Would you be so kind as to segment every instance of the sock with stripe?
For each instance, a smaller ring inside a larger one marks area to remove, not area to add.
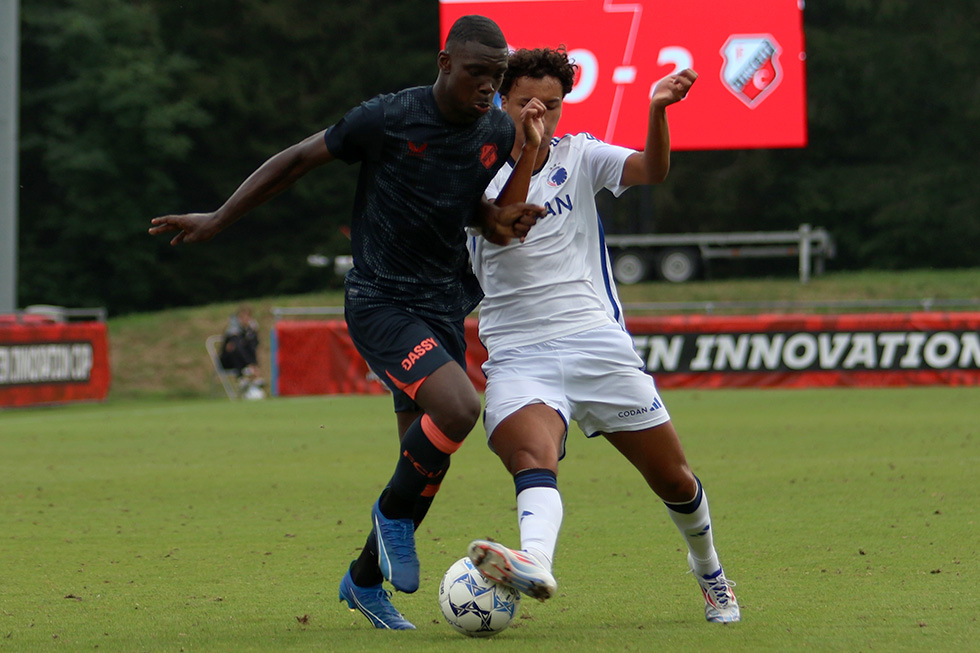
[[[380,583],[384,580],[379,566],[376,535],[374,529],[372,529],[361,552],[351,568],[351,576],[354,584],[360,587],[369,587]],[[447,460],[438,478],[430,480],[417,500],[413,512],[413,520],[416,530],[424,519],[432,504],[435,496],[449,467],[450,459]],[[381,502],[383,505],[387,491],[387,487],[381,498]]]
[[[700,575],[710,574],[718,570],[721,566],[713,544],[710,515],[707,497],[703,490],[700,480],[695,477],[697,484],[697,491],[695,496],[691,501],[679,504],[664,502],[668,509],[668,513],[686,542],[695,566],[694,572]]]
[[[458,449],[461,443],[450,440],[435,424],[428,415],[423,415],[406,430],[400,444],[401,454],[390,482],[388,490],[383,496],[379,505],[382,514],[389,519],[413,518],[418,501],[429,484],[440,484],[448,465],[449,456]]]
[[[430,479],[429,481],[416,501],[413,511],[413,519],[416,531],[428,512],[439,490],[447,472],[451,462],[451,457],[447,457],[444,465],[438,477]]]
[[[550,572],[552,568],[557,541],[563,517],[563,507],[555,473],[547,469],[526,469],[514,475],[517,503],[521,548],[534,556]]]

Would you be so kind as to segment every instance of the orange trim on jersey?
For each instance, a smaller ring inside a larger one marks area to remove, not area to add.
[[[462,443],[453,441],[441,431],[428,414],[424,414],[421,419],[421,427],[423,432],[433,445],[442,452],[446,454],[451,454],[458,450]]]
[[[404,392],[414,401],[419,388],[423,382],[428,378],[426,377],[410,384],[405,384],[394,377],[386,370],[387,375],[398,389]]]

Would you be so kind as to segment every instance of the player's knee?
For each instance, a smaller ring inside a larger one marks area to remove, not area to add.
[[[506,466],[512,475],[526,469],[549,469],[553,471],[557,471],[559,453],[552,447],[546,446],[537,446],[531,447],[521,446],[510,452],[505,461]]]
[[[450,404],[442,406],[440,411],[432,411],[432,418],[435,423],[446,436],[455,441],[462,441],[473,430],[481,414],[481,406],[478,397],[474,394],[473,401],[463,397]]]
[[[479,397],[471,385],[468,389],[470,391],[462,394],[458,406],[459,418],[466,426],[470,431],[476,424],[480,418],[482,411],[482,405]]]
[[[464,402],[458,405],[453,414],[449,417],[450,423],[450,430],[461,439],[465,437],[476,425],[480,417],[481,411],[479,400],[472,402]]]
[[[683,470],[678,470],[678,473],[659,477],[654,488],[658,496],[664,501],[675,503],[681,503],[689,501],[696,497],[698,487],[697,482],[693,474],[688,468]]]

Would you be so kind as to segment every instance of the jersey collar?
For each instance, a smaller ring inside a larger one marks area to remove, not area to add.
[[[550,159],[551,148],[549,146],[548,155],[544,161],[533,171],[532,176],[537,175],[545,166]],[[512,156],[508,155],[507,162],[512,168],[516,166],[516,160]]]

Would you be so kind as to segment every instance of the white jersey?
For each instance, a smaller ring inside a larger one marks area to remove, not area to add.
[[[479,316],[480,338],[491,353],[497,348],[533,344],[593,329],[611,322],[623,324],[622,311],[611,273],[611,265],[595,203],[594,195],[604,187],[618,196],[628,187],[620,185],[625,161],[635,151],[605,143],[585,133],[552,140],[548,161],[531,179],[528,202],[545,206],[548,213],[534,225],[523,243],[516,239],[506,246],[497,246],[471,231],[468,243],[473,268],[485,293]],[[486,198],[495,200],[509,178],[514,165],[509,163],[500,170],[487,189]]]

